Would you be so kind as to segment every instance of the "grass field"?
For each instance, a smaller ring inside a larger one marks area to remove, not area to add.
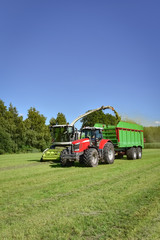
[[[6,155],[0,156],[0,225],[0,239],[6,240],[15,239],[56,239],[74,239],[85,239],[89,240],[110,239],[149,240],[160,239],[160,149],[152,150],[147,149],[143,151],[143,158],[140,160],[115,160],[115,163],[111,165],[100,165],[94,168],[88,168],[80,167],[78,163],[73,167],[69,168],[62,168],[59,163],[46,162],[42,163],[39,162],[41,153]]]

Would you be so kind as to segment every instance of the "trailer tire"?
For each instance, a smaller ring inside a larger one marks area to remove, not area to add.
[[[133,160],[137,159],[137,149],[134,147],[132,147],[128,149],[127,152],[127,159],[129,160]]]
[[[143,148],[139,147],[137,149],[137,159],[141,159],[142,157],[142,149]]]
[[[95,148],[91,148],[87,150],[86,150],[84,154],[84,158],[82,159],[84,159],[84,163],[86,167],[96,167],[98,164],[98,153],[96,149]]]
[[[64,167],[69,167],[75,164],[74,163],[73,161],[70,161],[67,159],[63,157],[67,154],[67,150],[65,148],[61,153],[60,158],[61,166]]]
[[[114,163],[115,155],[114,147],[112,143],[111,142],[107,142],[104,147],[103,150],[103,158],[105,163],[108,164],[112,164]]]

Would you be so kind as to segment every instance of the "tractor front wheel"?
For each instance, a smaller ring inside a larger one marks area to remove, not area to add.
[[[64,156],[68,154],[67,150],[65,148],[61,153],[60,158],[61,166],[65,167],[69,167],[75,164],[74,163],[73,161],[70,161],[64,157]]]
[[[96,167],[98,164],[98,153],[96,149],[92,148],[89,149],[85,151],[83,161],[86,167]]]

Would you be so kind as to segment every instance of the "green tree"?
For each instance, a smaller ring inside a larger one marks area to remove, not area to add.
[[[31,129],[36,131],[40,131],[44,128],[46,119],[46,117],[45,117],[41,114],[36,109],[31,107],[28,111],[28,119],[30,122],[30,127]]]
[[[0,119],[3,117],[4,118],[7,111],[7,107],[5,106],[3,101],[0,99]]]
[[[66,118],[64,114],[59,112],[57,115],[56,122],[56,124],[61,125],[63,125],[67,124]]]
[[[158,127],[144,127],[144,137],[146,140],[146,142],[151,143],[156,142],[160,142],[160,126],[156,126]]]
[[[12,153],[12,151],[14,143],[11,138],[11,135],[8,133],[7,132],[1,125],[0,128],[0,154],[7,153],[5,152]]]
[[[9,131],[11,135],[11,137],[15,145],[14,153],[15,152],[19,150],[20,150],[25,143],[25,128],[22,115],[20,117],[17,110],[11,103],[8,110],[8,115]]]
[[[13,143],[11,139],[11,135],[8,133],[7,128],[7,108],[2,100],[0,98],[0,154],[7,152],[12,152],[12,145]]]
[[[17,152],[19,148],[22,143],[19,142],[19,138],[21,133],[20,130],[20,124],[24,125],[23,124],[23,120],[21,116],[20,118],[18,115],[17,109],[11,104],[10,105],[8,111],[7,108],[2,100],[0,100],[0,131],[1,139],[0,137],[1,144],[0,142],[1,147],[4,151],[5,152]],[[23,136],[21,139],[22,140]]]
[[[49,127],[45,125],[46,118],[41,114],[34,108],[30,108],[28,111],[28,118],[23,122],[25,122],[26,134],[26,145],[32,147],[36,148],[42,151],[51,144],[51,137],[49,129]]]
[[[0,125],[5,131],[6,129],[6,120],[7,108],[4,104],[4,103],[0,98]]]
[[[88,126],[93,127],[95,123],[104,123],[105,121],[106,116],[105,115],[103,111],[101,110],[90,114],[86,116],[81,119],[82,124],[82,128]]]
[[[81,119],[82,124],[82,128],[86,126],[88,126],[93,127],[95,123],[100,123],[108,125],[115,125],[117,120],[116,121],[116,117],[111,115],[112,114],[106,114],[101,110],[100,109],[99,111],[92,113],[86,116]]]
[[[50,126],[56,125],[56,120],[53,116],[50,120],[49,125]]]
[[[117,123],[117,121],[116,117],[110,114],[106,114],[106,123],[104,124],[109,125],[116,125]],[[117,120],[120,121],[120,119]]]

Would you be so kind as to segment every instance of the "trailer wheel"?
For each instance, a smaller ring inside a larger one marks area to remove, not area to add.
[[[135,147],[131,147],[131,148],[127,150],[127,159],[132,160],[138,159],[137,158],[137,149]]]
[[[103,158],[106,164],[112,164],[114,163],[115,155],[114,147],[112,143],[111,142],[107,142],[104,147],[103,150]]]
[[[84,154],[84,158],[83,159],[85,160],[83,160],[86,167],[96,167],[98,164],[98,153],[96,149],[92,148],[91,148],[87,150],[86,150]]]
[[[64,167],[69,167],[73,165],[75,163],[73,161],[69,161],[69,160],[63,157],[67,154],[68,154],[66,149],[64,149],[61,153],[60,158],[61,166]]]
[[[139,147],[137,149],[137,159],[141,159],[142,157],[142,149],[143,148]]]

